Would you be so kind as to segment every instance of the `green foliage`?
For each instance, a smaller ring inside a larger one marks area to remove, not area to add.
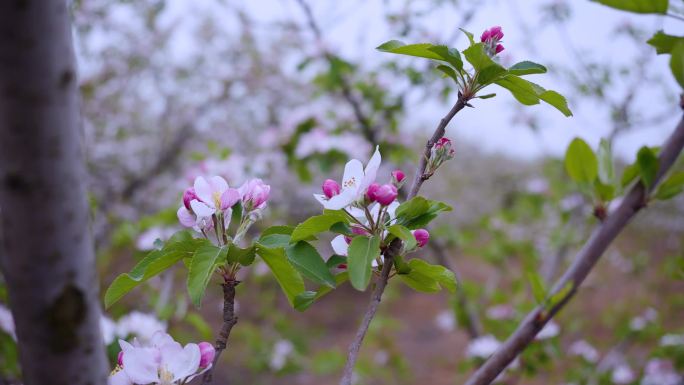
[[[547,90],[540,86],[512,74],[509,74],[494,82],[494,83],[506,89],[521,103],[525,105],[535,105],[540,103],[540,100],[545,102],[559,110],[566,116],[572,116],[572,113],[568,106],[565,98],[555,91]]]
[[[314,216],[309,218],[297,226],[291,234],[291,241],[292,243],[304,240],[310,237],[329,230],[333,224],[340,222],[349,223],[349,218],[342,210],[325,210],[322,215]]]
[[[668,7],[668,0],[592,0],[598,3],[621,10],[637,13],[645,13],[666,14]]]
[[[329,270],[324,261],[316,249],[307,242],[300,241],[285,248],[286,255],[289,262],[305,277],[314,282],[334,288],[335,286],[335,279]]]
[[[197,249],[193,256],[188,275],[187,288],[190,298],[195,306],[200,307],[202,299],[205,293],[208,283],[216,269],[225,262],[228,251],[228,247],[219,247],[212,245],[206,245]]]
[[[646,187],[651,188],[655,181],[659,166],[659,161],[657,156],[651,148],[645,146],[641,148],[637,154],[637,163],[639,170],[639,175],[642,181]]]
[[[540,64],[529,61],[522,61],[511,66],[508,70],[510,74],[519,76],[526,75],[547,73],[547,68]]]
[[[294,308],[299,311],[304,311],[308,309],[313,303],[332,291],[332,288],[328,286],[322,286],[316,291],[306,291],[299,294],[295,297],[294,302]],[[335,285],[338,286],[349,280],[349,275],[347,272],[343,272],[334,276]]]
[[[480,71],[488,67],[493,66],[499,66],[486,52],[485,47],[483,43],[477,43],[472,45],[463,51],[464,57],[465,55],[467,61],[471,64],[476,71]]]
[[[684,88],[684,41],[679,41],[671,51],[671,55],[670,64],[671,70],[675,78],[678,82],[681,87]]]
[[[605,139],[601,139],[599,146],[597,157],[598,157],[598,173],[599,179],[603,184],[608,185],[613,185],[615,182],[615,175],[613,158],[611,146],[609,141]]]
[[[194,239],[188,231],[182,231],[171,237],[161,250],[155,250],[151,252],[132,269],[130,273],[125,273],[118,276],[112,283],[107,290],[104,297],[105,308],[108,308],[115,303],[134,288],[169,268],[182,259],[192,257],[197,249],[210,243],[205,239]]]
[[[256,250],[256,246],[252,245],[247,248],[241,248],[233,243],[228,246],[228,251],[225,262],[231,264],[238,263],[243,266],[249,266],[254,262]]]
[[[565,159],[565,167],[569,175],[575,182],[583,184],[593,184],[598,175],[598,161],[593,151],[589,145],[580,138],[575,138],[570,144],[566,152]]]
[[[415,248],[417,243],[415,238],[411,231],[405,227],[397,224],[396,224],[389,227],[388,230],[391,234],[403,241],[406,250],[411,250]]]
[[[409,269],[408,273],[398,275],[405,284],[417,291],[421,292],[432,293],[439,292],[442,288],[446,288],[450,292],[455,292],[457,283],[454,274],[449,270],[443,266],[439,265],[432,265],[420,259],[414,258],[407,263]]]
[[[419,57],[446,62],[452,65],[457,70],[461,70],[463,66],[462,60],[458,51],[444,46],[435,45],[427,43],[413,44],[407,45],[399,40],[391,40],[380,45],[376,49],[383,52]]]
[[[540,274],[536,272],[532,271],[528,271],[526,274],[531,290],[536,302],[539,304],[543,304],[546,299],[548,291],[544,282]]]
[[[684,41],[684,37],[665,34],[662,30],[656,33],[653,37],[646,42],[656,49],[657,54],[668,54],[672,52],[678,43]]]
[[[395,214],[397,219],[397,223],[409,229],[415,229],[423,227],[437,217],[439,213],[452,210],[452,207],[442,202],[428,200],[419,196],[401,204],[397,209]]]
[[[257,253],[270,269],[288,300],[291,305],[294,306],[294,301],[297,296],[305,290],[304,282],[301,276],[295,268],[291,265],[286,256],[283,248],[270,248],[258,243],[256,250]]]
[[[375,236],[371,237],[357,236],[352,240],[348,250],[348,266],[349,278],[352,285],[356,290],[364,291],[370,282],[372,267],[372,261],[380,256],[380,238]]]
[[[671,199],[681,193],[684,189],[684,172],[679,172],[673,174],[663,182],[659,186],[654,196],[656,199],[663,200]]]

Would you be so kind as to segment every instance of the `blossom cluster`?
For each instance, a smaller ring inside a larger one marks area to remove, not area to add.
[[[209,342],[189,343],[183,346],[166,333],[159,331],[153,335],[148,344],[142,344],[136,340],[131,344],[123,340],[119,340],[121,350],[118,356],[118,362],[117,366],[110,376],[107,385],[157,384],[161,385],[186,384],[210,368],[215,356],[215,349]]]
[[[483,32],[480,39],[482,43],[484,43],[486,51],[492,57],[501,52],[505,49],[503,45],[499,43],[503,39],[504,35],[500,26],[495,26]]]

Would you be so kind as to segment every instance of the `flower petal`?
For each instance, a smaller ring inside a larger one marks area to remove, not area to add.
[[[210,184],[205,178],[201,177],[197,177],[194,182],[194,186],[195,192],[200,201],[206,204],[210,204],[214,201],[213,194],[212,186]]]
[[[198,371],[201,358],[200,350],[198,344],[190,343],[183,348],[178,345],[166,345],[161,350],[161,364],[163,369],[167,370],[173,374],[173,381],[182,380]]]
[[[205,218],[210,217],[214,214],[215,210],[211,207],[204,203],[197,200],[192,200],[190,203],[192,209],[197,216],[197,219]]]
[[[313,194],[314,198],[320,203],[323,205],[325,205],[328,199],[322,194]]]
[[[381,156],[379,150],[379,146],[376,146],[375,152],[369,161],[364,171],[364,175],[359,187],[360,192],[364,192],[375,180],[377,176],[377,172],[381,162]]]
[[[339,235],[331,241],[331,245],[335,253],[339,255],[346,256],[347,256],[348,252],[348,248],[349,246],[346,241],[343,235]]]
[[[133,385],[133,383],[125,371],[121,370],[119,370],[108,378],[107,384],[110,385]]]
[[[342,183],[342,187],[343,191],[349,189],[357,190],[364,177],[363,165],[360,161],[356,159],[351,159],[345,166],[345,168]]]
[[[192,227],[196,224],[196,220],[194,216],[194,215],[187,210],[184,205],[181,205],[177,212],[177,216],[179,220],[180,224],[186,227]]]
[[[158,360],[158,350],[153,348],[135,347],[120,339],[119,343],[123,351],[123,369],[126,373],[132,382],[140,384],[147,384],[159,381],[158,372],[159,367]]]
[[[401,204],[397,201],[395,201],[390,204],[390,205],[387,206],[387,213],[389,214],[390,220],[391,220],[395,219],[396,215],[396,210],[400,205]]]
[[[230,208],[240,200],[241,196],[238,190],[233,188],[228,188],[222,193],[221,198],[221,210],[225,210]]]
[[[217,192],[221,194],[226,191],[229,187],[228,184],[225,179],[220,176],[213,176],[208,181],[211,186],[212,190],[212,192]]]
[[[333,197],[327,201],[323,204],[324,208],[331,210],[339,210],[348,206],[353,203],[356,199],[356,189],[345,189],[339,194]]]

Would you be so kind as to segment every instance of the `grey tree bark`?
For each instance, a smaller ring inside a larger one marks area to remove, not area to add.
[[[93,385],[106,383],[107,366],[99,324],[100,312],[93,246],[89,226],[89,212],[85,187],[86,173],[81,146],[78,90],[68,8],[64,0],[15,0],[0,2],[0,202],[4,249],[0,254],[0,265],[8,287],[11,309],[15,320],[25,385]]]

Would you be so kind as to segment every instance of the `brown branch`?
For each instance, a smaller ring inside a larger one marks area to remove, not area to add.
[[[228,339],[232,329],[238,321],[238,318],[235,314],[234,302],[236,289],[234,288],[241,282],[233,279],[228,279],[222,284],[224,296],[223,323],[216,341],[215,344],[216,353],[210,370],[205,373],[202,380],[202,384],[208,384],[212,382],[213,378],[213,371],[215,370],[221,354],[226,348]],[[224,380],[223,385],[227,384]]]
[[[354,115],[360,126],[365,139],[369,142],[374,145],[378,144],[377,129],[373,126],[369,117],[364,112],[361,106],[361,102],[356,97],[353,93],[353,88],[348,79],[344,74],[340,74],[339,79],[342,96],[352,109]],[[323,35],[321,30],[316,21],[312,11],[308,3],[304,0],[297,0],[297,2],[304,12],[307,20],[307,24],[318,41],[322,44],[323,40]],[[333,65],[336,57],[324,48],[322,53],[329,65]]]
[[[462,310],[466,318],[466,330],[470,338],[473,339],[477,338],[482,335],[482,328],[480,320],[476,312],[472,307],[466,295],[464,290],[457,290],[456,294],[456,298],[458,305]],[[429,242],[430,247],[433,251],[438,263],[442,265],[454,273],[456,280],[459,285],[462,281],[461,275],[456,267],[445,251],[445,246],[437,242]]]
[[[506,341],[470,378],[464,385],[488,385],[532,342],[537,334],[555,314],[563,308],[569,301],[610,244],[635,215],[640,210],[645,206],[651,189],[647,190],[642,183],[637,183],[629,192],[615,211],[609,215],[606,219],[593,233],[587,242],[577,255],[573,263],[553,287],[552,293],[557,293],[570,285],[570,290],[558,303],[547,306],[540,306],[529,313],[516,330]],[[660,180],[673,164],[684,146],[684,121],[682,119],[664,146],[660,156],[660,166],[653,186]]]
[[[369,327],[370,323],[376,312],[389,277],[389,270],[391,270],[392,260],[393,256],[401,249],[401,241],[397,238],[390,246],[384,255],[385,262],[382,273],[378,280],[362,322],[357,332],[353,341],[350,345],[347,359],[340,385],[350,385],[351,383],[354,365],[357,359],[361,345]],[[444,136],[445,130],[447,125],[458,112],[465,107],[467,100],[460,95],[458,100],[444,118],[442,118],[431,138],[427,141],[426,146],[409,193],[406,200],[409,200],[416,196],[420,188],[425,180],[429,179],[429,175],[425,174],[425,172],[432,148],[437,141]]]

